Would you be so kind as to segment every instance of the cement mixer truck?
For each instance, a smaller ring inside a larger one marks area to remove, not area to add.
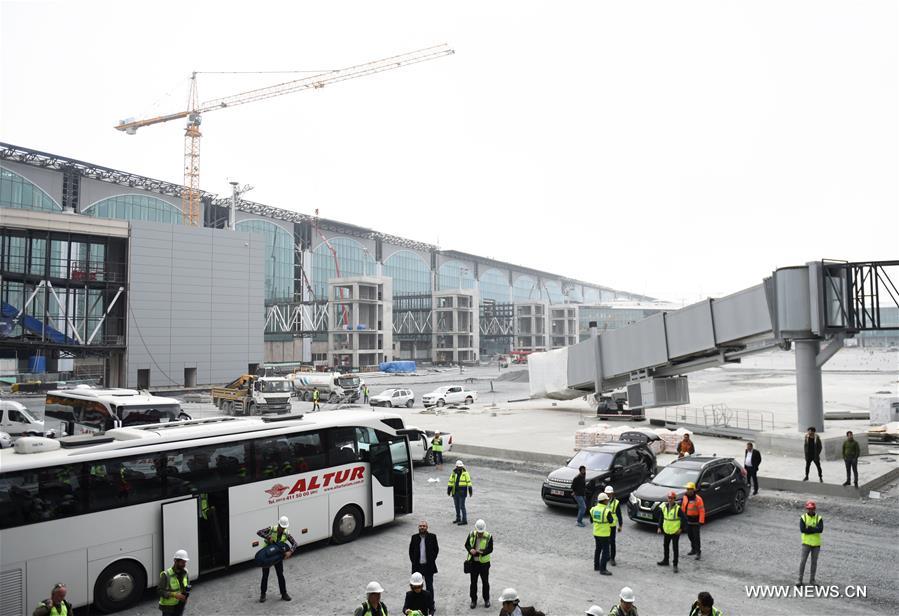
[[[317,388],[320,393],[320,399],[331,403],[343,401],[354,402],[360,397],[362,382],[360,378],[356,375],[333,372],[321,373],[295,373],[290,377],[298,398],[307,401],[311,401],[313,390]]]

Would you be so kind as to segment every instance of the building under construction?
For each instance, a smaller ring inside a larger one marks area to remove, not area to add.
[[[370,229],[273,206],[237,199],[232,231],[231,198],[208,193],[199,194],[201,226],[190,226],[182,206],[182,186],[10,144],[0,144],[0,301],[0,373],[54,372],[96,376],[111,385],[157,386],[217,383],[264,362],[300,362],[367,370],[384,360],[403,359],[439,363],[468,363],[517,350],[536,351],[570,345],[587,335],[579,310],[592,316],[601,305],[612,323],[617,302],[652,310],[651,298],[552,273],[456,251]]]

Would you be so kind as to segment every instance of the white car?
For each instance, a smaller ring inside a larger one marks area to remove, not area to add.
[[[39,420],[33,415],[29,409],[19,402],[11,400],[0,400],[0,429],[12,436],[46,436],[45,424],[44,421]]]
[[[478,393],[463,386],[445,386],[439,388],[432,392],[423,396],[422,401],[426,408],[434,406],[441,407],[448,404],[462,404],[471,405],[477,398]]]
[[[405,434],[409,441],[411,459],[415,462],[431,465],[434,465],[434,457],[431,449],[431,445],[435,432],[430,430],[425,430],[415,427],[407,427],[397,431],[401,434]],[[443,444],[443,453],[448,454],[452,449],[453,439],[451,433],[441,432]]]
[[[369,398],[369,402],[371,406],[386,406],[391,408],[404,406],[408,408],[412,407],[414,403],[414,393],[411,389],[396,388],[392,389],[388,389],[376,395]]]

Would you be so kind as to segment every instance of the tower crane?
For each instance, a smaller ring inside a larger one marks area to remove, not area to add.
[[[139,128],[185,118],[187,119],[184,144],[184,176],[182,194],[182,211],[187,223],[193,225],[200,225],[200,191],[199,187],[201,123],[202,114],[309,89],[319,89],[331,84],[391,70],[439,58],[455,52],[445,44],[426,48],[336,70],[328,71],[203,102],[199,102],[197,90],[197,72],[192,73],[190,80],[190,92],[186,110],[138,120],[123,120],[113,128],[133,136]]]

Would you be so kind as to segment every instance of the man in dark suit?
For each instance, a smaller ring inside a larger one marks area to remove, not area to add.
[[[411,563],[411,569],[413,573],[418,572],[424,577],[426,588],[433,598],[435,594],[433,586],[433,576],[437,572],[436,561],[439,551],[438,541],[435,534],[428,532],[428,524],[425,520],[421,520],[418,527],[419,532],[411,537],[409,548],[409,556]]]
[[[744,458],[744,466],[747,472],[748,480],[753,486],[753,495],[758,494],[758,481],[757,474],[762,458],[761,453],[757,450],[755,450],[752,442],[748,442],[745,449]]]
[[[819,475],[819,481],[823,483],[823,476],[820,461],[820,456],[822,449],[822,443],[820,437],[817,435],[815,427],[809,427],[804,439],[805,469],[805,476],[803,481],[807,481],[811,464],[814,463]]]

